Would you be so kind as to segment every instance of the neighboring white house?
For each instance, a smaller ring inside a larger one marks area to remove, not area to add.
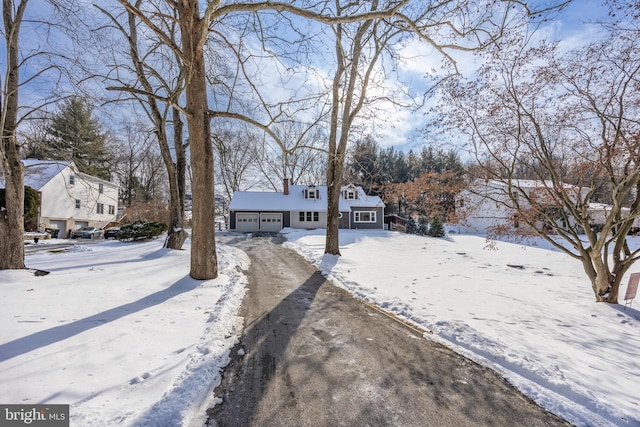
[[[606,219],[610,214],[613,208],[613,206],[607,204],[599,203],[589,203],[589,209],[590,225],[595,228],[600,227],[605,223]],[[631,233],[637,233],[640,229],[640,218],[636,218],[633,222]],[[623,218],[629,217],[630,213],[630,208],[622,207],[621,212]]]
[[[74,163],[70,161],[63,161],[27,159],[22,161],[24,168],[24,185],[30,187],[39,192],[40,196],[40,205],[37,222],[40,228],[46,228],[57,229],[61,231],[60,238],[70,230],[75,230],[84,226],[94,226],[103,227],[116,220],[118,208],[118,185],[108,181],[79,172]],[[0,186],[4,187],[4,182],[0,182]]]
[[[326,228],[327,222],[327,187],[311,185],[290,185],[285,178],[283,192],[235,192],[229,206],[229,229],[244,232],[254,232],[259,231],[276,232],[286,227],[307,229]],[[378,196],[368,196],[360,186],[348,185],[342,188],[339,206],[339,227],[345,229],[383,229],[384,204]]]
[[[523,225],[509,195],[509,185],[505,182],[494,180],[478,180],[473,183],[471,189],[461,191],[456,198],[456,211],[463,219],[457,224],[453,225],[449,224],[446,229],[460,233],[485,234],[490,230],[498,227],[510,229],[514,232]],[[520,197],[517,192],[523,192],[529,197],[533,196],[544,199],[546,193],[553,187],[551,182],[531,180],[513,180],[511,188],[514,197],[518,199],[521,207],[526,208],[526,197]],[[574,190],[575,196],[584,199],[587,189],[565,184],[566,188]],[[559,206],[555,207],[550,202],[549,209],[562,209]],[[572,224],[558,224],[564,227]]]

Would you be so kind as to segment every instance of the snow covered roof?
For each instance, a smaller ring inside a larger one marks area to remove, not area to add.
[[[36,190],[39,190],[56,175],[66,168],[71,166],[74,168],[73,162],[69,161],[46,160],[30,159],[25,159],[21,161],[25,167],[24,172],[24,185],[32,188]],[[0,176],[0,188],[5,188],[5,183],[4,178]]]
[[[68,161],[45,160],[29,159],[22,160],[22,162],[25,167],[24,174],[24,184],[36,190],[40,190],[44,185],[66,168],[72,166],[74,162]]]
[[[30,158],[22,160],[24,167],[24,185],[39,191],[53,178],[67,168],[71,168],[74,174],[83,179],[100,182],[113,187],[118,187],[115,183],[90,175],[78,171],[73,161],[51,160],[43,160]],[[0,188],[4,188],[5,184],[3,177],[0,175]]]
[[[289,194],[286,195],[282,192],[235,192],[229,207],[230,211],[312,211],[325,212],[327,208],[327,186],[315,186],[319,191],[319,197],[316,199],[304,199],[304,190],[310,188],[310,186],[300,185],[289,185]],[[348,199],[340,198],[339,210],[343,212],[350,211],[352,207],[383,207],[385,206],[379,196],[368,196],[360,186],[348,186],[343,188],[356,189],[358,193],[357,199]]]

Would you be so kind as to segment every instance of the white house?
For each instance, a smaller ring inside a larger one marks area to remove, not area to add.
[[[285,178],[283,192],[235,192],[229,206],[229,229],[244,232],[254,232],[259,231],[276,232],[286,227],[307,229],[326,228],[327,222],[327,187],[311,185],[291,185]],[[383,229],[384,204],[378,196],[368,196],[361,187],[352,185],[342,186],[339,207],[339,227],[345,229]]]
[[[589,208],[588,206],[590,220],[590,224],[593,228],[601,230],[602,226],[613,209],[613,206],[601,203],[589,203]],[[637,233],[640,229],[640,218],[635,218],[632,226],[631,233]],[[622,207],[621,210],[622,217],[626,218],[630,216],[631,212],[630,208]]]
[[[39,228],[49,228],[61,230],[63,236],[70,230],[74,230],[86,226],[94,226],[103,227],[116,220],[118,207],[118,185],[108,181],[79,172],[74,163],[70,161],[63,161],[27,159],[22,161],[24,166],[24,184],[39,192],[40,196],[40,206],[38,216]]]
[[[523,225],[509,194],[510,189],[514,198],[519,201],[521,207],[526,209],[527,203],[524,195],[542,200],[546,197],[550,199],[547,195],[553,188],[553,184],[547,181],[527,180],[512,180],[511,190],[506,182],[495,180],[483,180],[477,179],[468,190],[463,190],[456,198],[456,212],[461,219],[458,224],[448,225],[447,229],[461,233],[486,234],[489,230],[500,227],[514,232]],[[565,188],[569,194],[574,193],[572,197],[584,199],[587,189],[565,184]],[[563,209],[550,201],[548,209]],[[558,224],[565,227],[571,224]]]

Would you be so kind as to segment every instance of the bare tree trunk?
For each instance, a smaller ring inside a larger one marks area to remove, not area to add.
[[[347,51],[351,53],[350,57],[346,57],[343,45],[343,37],[346,33],[342,24],[336,25],[336,51],[337,67],[332,85],[332,99],[331,126],[329,140],[329,157],[327,183],[328,195],[327,218],[327,227],[325,247],[325,253],[333,255],[340,255],[339,246],[339,202],[342,185],[346,148],[353,122],[364,104],[370,74],[382,48],[378,45],[361,76],[361,66],[360,61],[362,56],[365,37],[370,27],[375,26],[371,21],[365,21],[359,25]],[[355,96],[355,92],[357,84],[361,84],[359,96]],[[372,2],[372,10],[377,9],[377,2]],[[373,30],[373,37],[377,39],[377,35]],[[340,109],[342,110],[340,120],[338,118]]]
[[[339,204],[341,193],[341,187],[343,168],[343,160],[339,158],[344,158],[344,152],[341,156],[338,152],[332,150],[330,156],[327,175],[327,225],[325,247],[325,253],[333,255],[340,255],[339,242]]]
[[[25,269],[24,260],[24,183],[22,167],[19,155],[19,148],[15,141],[15,130],[5,125],[2,134],[4,148],[6,149],[6,160],[2,162],[5,176],[5,198],[6,210],[0,211],[0,269]],[[11,108],[7,108],[8,113]]]
[[[193,172],[192,191],[193,196],[192,211],[191,267],[190,276],[195,279],[212,279],[217,277],[218,273],[215,239],[214,200],[214,167],[208,106],[204,52],[204,44],[208,30],[207,23],[200,16],[198,1],[194,0],[178,2],[182,42],[182,51],[186,73],[186,109],[191,159],[191,167]]]
[[[0,154],[5,181],[5,198],[6,210],[0,210],[0,269],[24,269],[24,180],[23,169],[20,159],[20,148],[17,142],[16,135],[18,112],[19,69],[18,52],[18,35],[26,1],[20,3],[14,16],[14,6],[12,1],[3,1],[4,32],[7,53],[6,62],[7,71],[4,92],[4,100],[0,99],[2,131],[0,145]]]
[[[165,247],[171,249],[181,249],[187,237],[187,233],[184,229],[184,213],[185,191],[186,157],[185,148],[182,142],[183,136],[183,124],[178,110],[173,108],[173,118],[174,136],[175,164],[167,165],[167,169],[169,174],[170,200],[170,208],[168,234]]]

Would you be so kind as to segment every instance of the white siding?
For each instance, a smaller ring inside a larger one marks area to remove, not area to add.
[[[118,188],[115,184],[83,174],[74,172],[71,168],[67,167],[57,174],[40,189],[41,197],[41,222],[48,223],[48,219],[70,219],[76,222],[80,221],[87,222],[91,225],[103,226],[116,219],[118,202]],[[104,204],[104,210],[102,214],[97,213],[97,207],[99,203]],[[70,184],[70,175],[75,177],[74,184]],[[103,184],[103,193],[99,193],[99,184]],[[113,206],[114,214],[109,214],[109,206]],[[80,209],[76,208],[76,200],[80,200]]]

